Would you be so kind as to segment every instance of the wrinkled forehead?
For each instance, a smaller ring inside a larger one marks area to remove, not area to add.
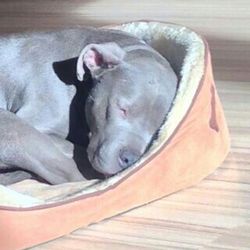
[[[140,89],[142,87],[142,83],[143,79],[142,72],[140,69],[136,69],[135,67],[126,66],[124,67],[120,66],[113,70],[104,74],[100,80],[99,88],[99,92],[100,92],[104,93],[102,94],[111,98],[117,98],[121,99],[125,96],[128,100],[129,99],[136,96],[141,92]]]
[[[114,84],[118,82],[118,81],[122,84],[127,84],[127,87],[131,87],[135,84],[154,84],[160,81],[160,80],[164,73],[164,67],[158,63],[153,60],[147,59],[143,60],[134,60],[134,62],[124,62],[120,65],[114,70],[112,70],[103,75],[103,81],[110,81],[114,83]]]
[[[97,90],[96,93],[103,102],[108,98],[110,103],[111,102],[115,101],[126,106],[136,105],[137,106],[142,104],[146,106],[150,105],[153,101],[160,93],[160,77],[161,73],[157,66],[152,68],[149,64],[144,64],[140,68],[138,64],[126,64],[118,67],[114,70],[111,70],[103,75]]]

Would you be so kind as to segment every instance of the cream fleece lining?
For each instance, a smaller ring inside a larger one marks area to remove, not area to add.
[[[5,187],[0,184],[0,206],[23,207],[31,207],[36,205],[47,204],[66,200],[84,194],[91,193],[96,191],[103,190],[116,183],[128,174],[161,148],[162,144],[167,141],[183,118],[187,112],[191,104],[204,72],[204,66],[205,48],[204,43],[200,37],[195,33],[187,28],[172,24],[168,24],[155,22],[134,22],[110,28],[126,31],[144,40],[168,59],[177,74],[179,78],[179,86],[173,106],[160,130],[158,138],[153,143],[149,150],[139,162],[122,172],[104,181],[96,180],[90,180],[81,182],[61,184],[52,186],[32,180],[27,180]]]

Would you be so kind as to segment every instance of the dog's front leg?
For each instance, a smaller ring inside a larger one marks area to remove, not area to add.
[[[12,113],[6,110],[0,109],[0,167],[13,166],[25,169],[35,173],[52,184],[56,184],[84,180],[84,178],[79,171],[74,161],[62,153],[60,149],[55,145],[53,141],[48,135],[40,133],[39,131],[29,125]]]

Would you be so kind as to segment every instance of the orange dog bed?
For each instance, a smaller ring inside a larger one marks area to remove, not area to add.
[[[196,184],[216,169],[223,161],[229,149],[229,138],[228,131],[220,101],[217,94],[214,82],[208,45],[201,37],[189,29],[177,25],[153,22],[134,22],[110,28],[120,29],[128,32],[143,39],[168,59],[179,78],[179,85],[176,97],[172,108],[160,130],[159,135],[149,150],[139,162],[122,172],[104,181],[98,180],[85,181],[78,183],[69,183],[52,186],[32,180],[27,180],[8,186],[0,186],[0,239],[1,249],[21,249],[50,240],[68,233],[80,227],[94,223],[170,194],[177,191]]]

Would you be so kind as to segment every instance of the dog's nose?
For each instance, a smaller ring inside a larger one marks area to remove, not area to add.
[[[121,151],[120,149],[119,158],[119,163],[123,170],[124,169],[128,167],[134,163],[139,159],[140,155],[139,153],[134,150],[130,149],[122,149]]]

